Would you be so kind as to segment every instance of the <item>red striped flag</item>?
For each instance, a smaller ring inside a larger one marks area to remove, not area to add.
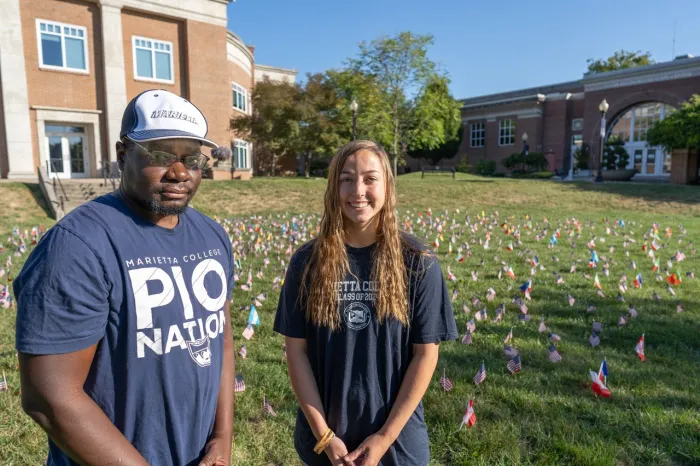
[[[470,428],[474,426],[476,422],[476,417],[475,412],[473,408],[473,400],[469,400],[468,407],[463,417],[462,421],[458,430],[460,430],[465,425]]]

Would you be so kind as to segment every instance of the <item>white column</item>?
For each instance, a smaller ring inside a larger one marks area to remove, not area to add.
[[[127,98],[121,12],[122,1],[117,0],[100,0],[102,32],[105,94],[106,109],[107,143],[108,158],[112,162],[116,162],[116,144],[119,140],[119,135],[121,127],[122,116],[127,104]]]
[[[8,178],[37,178],[37,173],[34,164],[28,94],[19,0],[4,0],[0,20],[0,79],[2,83],[2,94],[5,131],[9,167]]]

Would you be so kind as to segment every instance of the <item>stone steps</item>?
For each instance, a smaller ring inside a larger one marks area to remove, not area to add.
[[[63,207],[66,214],[84,203],[106,194],[113,192],[115,188],[108,179],[106,185],[103,180],[86,181],[68,180],[62,183],[62,188],[56,185],[56,196],[59,201],[63,200]],[[115,185],[118,189],[119,182],[115,180]]]

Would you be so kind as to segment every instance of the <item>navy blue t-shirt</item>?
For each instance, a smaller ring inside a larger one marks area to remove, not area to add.
[[[380,324],[376,318],[375,299],[377,290],[383,284],[370,281],[375,245],[364,248],[346,247],[351,271],[343,281],[335,285],[342,327],[335,333],[326,327],[317,327],[305,319],[306,307],[299,303],[299,288],[305,267],[311,257],[314,240],[301,247],[292,257],[281,293],[273,330],[289,337],[307,339],[307,353],[324,408],[327,424],[346,445],[349,451],[353,451],[369,436],[379,431],[386,421],[396,400],[406,372],[413,356],[413,344],[424,344],[456,339],[458,335],[455,320],[442,271],[436,257],[424,253],[424,249],[414,237],[403,234],[408,283],[409,327],[389,318]],[[421,402],[379,464],[383,466],[427,466],[430,458],[428,435]],[[331,463],[325,453],[318,455],[313,450],[316,440],[303,412],[299,408],[295,430],[295,447],[302,461],[311,466],[327,466]]]
[[[99,344],[83,389],[151,465],[196,465],[213,428],[222,368],[224,339],[229,313],[223,304],[232,294],[234,276],[231,244],[222,226],[190,207],[180,216],[178,225],[173,230],[157,226],[135,215],[116,192],[99,198],[76,209],[47,232],[30,256],[13,284],[18,306],[16,342],[17,351],[37,355],[70,353]],[[62,466],[75,464],[49,439],[48,465]]]

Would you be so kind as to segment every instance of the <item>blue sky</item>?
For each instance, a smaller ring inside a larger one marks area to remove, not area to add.
[[[497,1],[448,0],[237,0],[228,6],[228,27],[256,49],[256,63],[298,69],[300,76],[342,66],[345,58],[356,55],[360,41],[369,41],[383,34],[394,34],[405,30],[434,36],[435,42],[428,55],[450,75],[452,92],[456,98],[461,98],[578,79],[586,69],[586,58],[605,58],[618,49],[649,51],[658,62],[672,59],[674,23],[676,27],[675,55],[689,53],[700,57],[700,1],[696,0],[565,0]]]

